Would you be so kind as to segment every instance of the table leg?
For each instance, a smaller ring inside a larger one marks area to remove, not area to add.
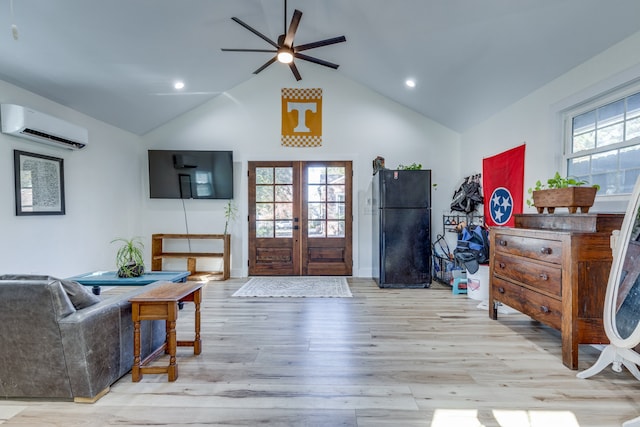
[[[93,285],[92,290],[93,294],[98,295],[100,295],[101,291],[101,287],[98,285]]]
[[[193,346],[194,348],[194,354],[197,355],[201,354],[201,339],[200,335],[201,323],[201,314],[200,310],[201,304],[201,294],[202,290],[198,289],[194,294],[195,316],[195,334]]]
[[[139,308],[137,304],[133,304],[132,309],[133,316],[134,320],[134,358],[132,370],[132,382],[138,382],[141,380],[142,376],[140,369],[141,367],[141,359],[140,355],[141,351],[140,336],[140,331]]]
[[[178,377],[178,367],[176,361],[177,344],[176,331],[177,309],[177,303],[171,303],[169,308],[169,318],[167,322],[168,329],[167,330],[167,346],[169,357],[169,365],[167,369],[168,379],[169,382],[175,381]]]

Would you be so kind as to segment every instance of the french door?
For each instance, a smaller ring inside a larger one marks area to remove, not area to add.
[[[249,162],[249,275],[352,275],[352,166],[350,161],[311,162],[291,161],[265,162]]]

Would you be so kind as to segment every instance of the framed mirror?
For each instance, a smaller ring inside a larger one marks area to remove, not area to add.
[[[630,228],[627,235],[621,231],[620,240],[620,254],[615,276],[613,280],[616,286],[612,286],[611,335],[608,334],[610,340],[618,346],[631,348],[636,346],[640,341],[640,288],[640,208],[636,200],[635,210],[625,215],[631,215]]]
[[[600,356],[594,365],[588,369],[577,374],[578,378],[587,378],[598,373],[611,364],[614,371],[621,372],[623,365],[640,381],[640,355],[634,349],[640,342],[640,177],[638,177],[631,196],[620,231],[612,236],[613,248],[613,259],[605,296],[603,319],[605,332],[610,342],[603,350]],[[640,418],[626,422],[623,426],[640,426]]]
[[[577,377],[586,378],[599,372],[607,366],[613,363],[613,370],[620,372],[621,364],[627,367],[640,381],[640,372],[636,365],[640,365],[640,355],[633,350],[640,342],[640,261],[640,207],[640,176],[634,187],[620,231],[614,237],[613,259],[605,297],[603,320],[605,331],[610,343],[603,351],[597,362],[591,368],[579,373]]]

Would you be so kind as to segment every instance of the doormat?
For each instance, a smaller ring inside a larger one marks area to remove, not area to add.
[[[346,278],[342,277],[324,276],[312,276],[292,277],[272,276],[270,277],[253,277],[231,296],[236,297],[289,297],[312,298],[347,298],[352,297]]]

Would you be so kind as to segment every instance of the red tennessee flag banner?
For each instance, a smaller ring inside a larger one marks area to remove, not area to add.
[[[514,226],[514,214],[522,213],[523,203],[525,144],[488,158],[484,158],[482,175],[483,181],[484,211],[485,222],[487,226]]]

